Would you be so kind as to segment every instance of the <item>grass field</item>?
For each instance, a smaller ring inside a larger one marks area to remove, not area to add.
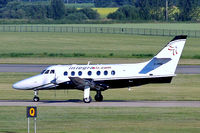
[[[103,92],[104,98],[106,100],[200,100],[199,94],[200,92],[200,85],[199,78],[200,80],[200,75],[185,75],[181,74],[176,77],[173,80],[171,84],[151,84],[138,87],[133,87],[131,91],[128,90],[128,88],[120,89],[115,89],[113,90],[111,89]],[[26,100],[32,100],[34,93],[31,89],[31,91],[24,91],[16,90],[12,88],[12,84],[18,81],[36,74],[37,73],[0,73],[0,99],[3,100],[11,100],[15,99]],[[75,90],[71,90],[67,91],[68,90],[45,91],[45,90],[39,92],[39,97],[40,95],[41,100],[61,100],[78,99],[82,100],[83,95],[82,91]],[[96,92],[92,92],[91,95],[93,98]]]
[[[137,58],[95,58],[89,57],[91,58],[83,57],[70,57],[66,58],[62,57],[49,58],[49,57],[38,58],[26,57],[22,58],[18,57],[12,57],[8,58],[0,58],[0,63],[3,64],[50,64],[48,65],[57,64],[87,64],[89,60],[91,63],[92,64],[115,64],[124,63],[122,64],[129,63],[138,63],[147,61],[150,58],[143,58],[145,59]],[[179,64],[180,65],[200,65],[200,59],[180,59]]]
[[[200,23],[124,23],[122,24],[44,24],[46,25],[42,24],[31,24],[33,26],[38,26],[36,25],[43,26],[41,25],[48,26],[66,26],[83,27],[108,27],[125,28],[137,28],[154,29],[160,29],[177,30],[200,30]],[[115,8],[111,9],[107,9],[111,11],[110,12],[116,9]],[[25,24],[28,25],[29,25],[29,24]],[[12,26],[14,25],[9,25]],[[25,25],[24,23],[23,25]]]
[[[0,32],[0,58],[13,57],[84,57],[119,58],[117,57],[124,58],[150,58],[154,55],[168,43],[173,37],[144,36],[127,35],[117,34],[102,34],[64,33],[43,33],[41,32],[37,33],[33,32],[33,33],[29,32],[25,33],[6,32],[4,33]],[[187,43],[183,52],[182,58],[190,58],[188,59],[194,58],[199,59],[200,55],[199,50],[200,52],[199,38],[188,38]]]
[[[198,133],[200,130],[200,108],[116,108],[107,107],[103,108],[85,107],[80,108],[80,107],[75,108],[69,107],[38,107],[37,132],[42,133],[95,133],[123,133],[121,132],[128,133]],[[23,133],[27,132],[27,118],[25,117],[26,111],[25,113],[26,107],[0,107],[0,133]],[[33,132],[33,121],[31,118],[31,132]]]
[[[95,24],[91,25],[91,26],[108,27],[113,27],[130,28],[138,28],[157,29],[161,29],[178,30],[200,30],[200,23],[128,23],[126,24]],[[90,26],[90,25],[85,24],[81,24],[80,26]],[[79,26],[79,25],[75,25],[78,26]]]
[[[200,30],[200,23],[125,23],[121,24],[57,24],[53,26],[69,26],[86,27],[109,27],[126,28],[139,28],[156,29],[160,29],[177,30]],[[50,26],[54,25],[52,24],[53,25],[48,25]],[[41,23],[40,25],[42,25]]]
[[[110,34],[89,34],[67,33],[5,33],[0,33],[0,63],[33,63],[58,64],[85,63],[89,60],[94,61],[91,63],[127,63],[144,61],[152,57],[150,56],[155,54],[173,38],[169,37],[141,36]],[[92,132],[101,133],[122,133],[120,132],[129,133],[196,133],[200,132],[200,108],[144,108],[90,107],[38,107],[38,117],[37,122],[38,128],[37,132],[44,133],[94,133]],[[200,95],[200,75],[187,75],[181,74],[176,76],[170,84],[152,84],[139,87],[134,87],[130,92],[127,88],[121,89],[103,91],[104,100],[155,100],[200,100],[199,93]],[[26,107],[0,107],[0,133],[23,133],[27,132]],[[17,81],[34,75],[37,73],[0,73],[0,100],[31,100],[34,94],[33,91],[21,91],[12,89],[12,84]],[[83,95],[83,91],[71,90],[55,91],[40,91],[39,96],[41,100],[59,100],[82,99]],[[200,51],[199,38],[189,38],[183,53],[183,57],[182,64],[200,64],[200,59],[195,59],[191,60],[190,58],[195,58],[200,56],[199,51]],[[180,24],[186,29],[190,29],[186,25],[191,26],[188,24]],[[176,25],[167,27],[175,27],[179,28],[177,23]],[[91,92],[93,98],[96,92]],[[126,26],[134,26],[131,23]],[[34,127],[32,121],[30,126]],[[121,26],[116,24],[111,26]],[[200,29],[197,25],[196,29]],[[32,127],[31,132],[34,132]]]

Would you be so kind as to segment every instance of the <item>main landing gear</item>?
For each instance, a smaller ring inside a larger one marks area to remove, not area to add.
[[[40,100],[38,96],[38,90],[34,90],[34,96],[33,100],[34,102],[38,102]]]
[[[84,91],[84,96],[83,100],[85,103],[89,103],[93,100],[92,99],[90,95],[90,87],[89,86],[85,86]],[[96,97],[94,97],[97,102],[103,101],[103,97],[100,90],[95,91],[97,92],[95,96]]]
[[[84,103],[90,103],[92,101],[92,97],[90,96],[87,98],[83,98]]]
[[[84,96],[83,100],[85,103],[89,103],[93,100],[92,99],[90,95],[90,87],[89,86],[85,86],[84,91]]]
[[[97,91],[97,94],[95,95],[95,99],[98,103],[99,102],[103,101],[103,94],[102,96],[101,91]]]

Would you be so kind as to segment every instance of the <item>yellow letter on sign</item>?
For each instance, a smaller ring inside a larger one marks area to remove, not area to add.
[[[27,118],[32,117],[37,117],[37,107],[36,107],[31,106],[27,107]]]
[[[34,117],[35,115],[35,109],[34,108],[30,108],[29,112],[30,114],[30,116]]]

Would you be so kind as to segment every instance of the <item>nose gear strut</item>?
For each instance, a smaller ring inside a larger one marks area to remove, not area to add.
[[[34,102],[38,102],[40,100],[38,96],[38,90],[34,90],[34,96],[33,100]]]

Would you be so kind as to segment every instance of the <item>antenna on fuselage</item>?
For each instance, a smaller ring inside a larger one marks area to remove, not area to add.
[[[87,65],[90,65],[91,61],[90,62],[89,60]]]

